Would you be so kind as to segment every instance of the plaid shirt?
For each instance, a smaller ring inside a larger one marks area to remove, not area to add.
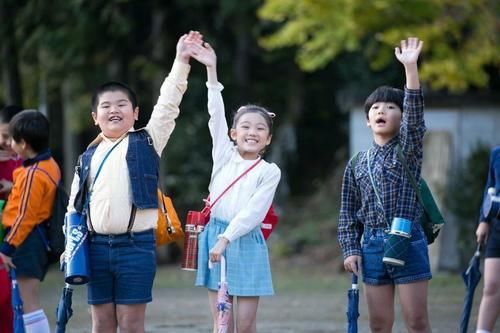
[[[398,157],[396,146],[400,145],[408,165],[418,183],[420,179],[423,151],[423,138],[425,131],[423,95],[421,89],[411,90],[405,87],[402,120],[399,135],[390,140],[386,145],[380,146],[375,143],[368,151],[360,152],[356,158],[355,168],[353,172],[351,161],[347,164],[343,177],[340,214],[337,237],[343,252],[344,259],[353,255],[361,255],[361,247],[360,243],[364,228],[387,228],[394,217],[399,217],[414,221],[419,221],[422,210],[410,182]],[[369,175],[367,154],[370,153],[370,159],[372,175],[381,199],[381,206],[378,202]]]

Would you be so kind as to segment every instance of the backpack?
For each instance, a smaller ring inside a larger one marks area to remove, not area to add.
[[[263,234],[265,240],[267,240],[270,235],[273,231],[278,223],[279,219],[271,205],[261,225],[261,230]]]
[[[62,185],[62,182],[56,183],[45,170],[38,169],[46,174],[53,183],[56,184],[56,192],[53,204],[51,216],[41,225],[37,226],[38,231],[45,245],[48,252],[48,260],[49,264],[59,262],[61,254],[65,251],[65,236],[63,232],[66,211],[69,200],[68,195]],[[39,228],[46,227],[46,234]]]

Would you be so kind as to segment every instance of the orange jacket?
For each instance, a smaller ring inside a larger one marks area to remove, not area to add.
[[[11,256],[15,249],[20,246],[37,225],[42,223],[48,219],[51,215],[56,191],[56,184],[60,181],[61,175],[60,169],[54,159],[48,154],[44,154],[46,159],[38,159],[29,160],[24,162],[22,167],[17,168],[14,172],[13,177],[13,187],[4,210],[2,220],[4,227],[10,228],[0,251],[6,255]]]

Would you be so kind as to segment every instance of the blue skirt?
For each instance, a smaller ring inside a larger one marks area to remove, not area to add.
[[[259,226],[255,229],[230,243],[226,249],[224,254],[226,259],[226,278],[228,285],[228,294],[234,296],[266,296],[274,294],[267,246]],[[207,287],[208,289],[216,291],[220,280],[220,262],[214,264],[212,269],[208,269],[209,250],[216,244],[218,235],[223,234],[229,223],[212,217],[210,221],[206,226],[204,230],[199,236],[198,266],[195,285]]]

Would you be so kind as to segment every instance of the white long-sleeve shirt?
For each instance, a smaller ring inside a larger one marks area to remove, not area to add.
[[[126,233],[132,207],[132,193],[126,157],[128,146],[128,135],[123,140],[113,151],[105,162],[99,176],[95,182],[90,203],[90,216],[95,232],[103,234],[119,234]],[[162,84],[159,97],[157,103],[154,107],[151,117],[145,128],[153,140],[155,150],[160,157],[175,126],[175,120],[179,114],[179,105],[187,86],[187,77],[190,69],[190,65],[175,61],[169,75]],[[158,209],[137,210],[132,231],[137,232],[157,227]],[[101,140],[92,158],[90,174],[88,184],[92,184],[98,168],[106,153],[115,143],[100,134]],[[79,188],[79,176],[75,173],[71,188],[71,193],[68,208],[68,213],[75,211],[74,200]],[[134,131],[133,127],[129,131]]]
[[[259,164],[234,184],[220,199],[211,210],[211,216],[224,220],[229,221],[229,225],[222,236],[227,238],[230,242],[248,233],[260,224],[264,218],[271,204],[282,173],[277,165],[262,160]],[[223,86],[219,83],[215,85],[207,83],[208,93],[208,109],[210,116],[209,127],[213,142],[212,158],[214,162],[209,190],[211,200],[215,200],[225,189],[233,181],[253,164],[256,160],[246,160],[242,158],[235,145],[229,138],[224,106],[221,93]]]

